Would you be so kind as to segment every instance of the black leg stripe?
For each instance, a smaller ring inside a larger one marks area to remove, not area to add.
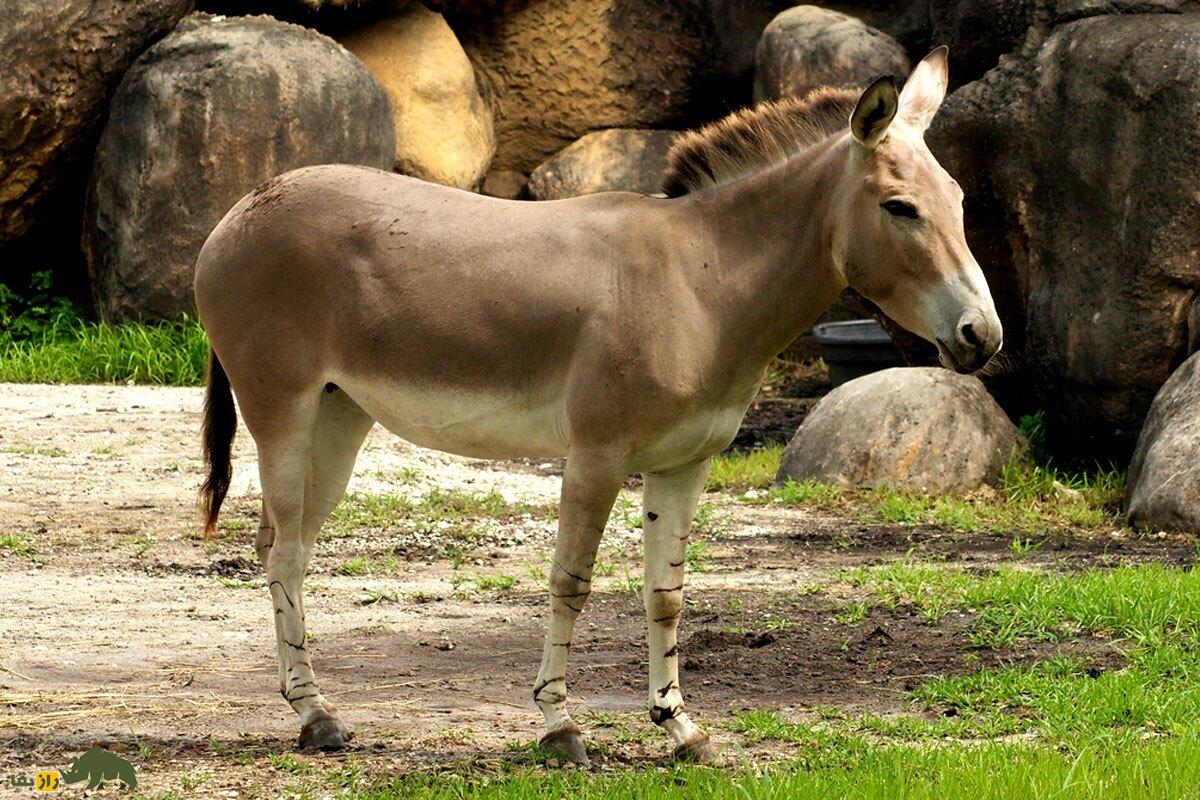
[[[652,706],[650,710],[650,716],[653,722],[657,725],[661,725],[667,721],[674,718],[683,712],[684,708],[681,704],[680,706],[668,707]]]
[[[294,609],[295,605],[281,582],[277,580],[269,582],[268,589],[276,585],[279,586],[290,607]]]
[[[585,578],[568,570],[559,563],[555,561],[555,566],[568,576],[582,583],[589,584],[591,583],[590,578]]]
[[[565,681],[565,676],[561,676],[559,677],[551,678],[544,681],[540,684],[536,686],[533,692],[533,696],[536,703],[540,694],[551,684],[557,681]]]

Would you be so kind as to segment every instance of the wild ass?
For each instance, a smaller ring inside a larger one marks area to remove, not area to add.
[[[1001,328],[985,280],[964,239],[960,189],[928,151],[922,135],[946,94],[946,50],[940,47],[918,65],[900,94],[891,76],[878,79],[864,91],[829,90],[748,110],[681,138],[671,153],[665,198],[615,192],[542,203],[503,201],[366,168],[325,166],[297,170],[265,183],[238,203],[214,230],[200,254],[195,277],[196,301],[213,349],[203,425],[209,477],[201,493],[211,531],[230,480],[230,448],[236,425],[231,386],[258,451],[264,508],[256,549],[265,566],[275,613],[281,693],[301,717],[301,748],[340,749],[351,735],[319,690],[307,650],[301,585],[318,530],[345,490],[361,443],[375,421],[414,444],[478,458],[566,457],[554,560],[549,581],[551,618],[533,694],[549,729],[542,742],[579,762],[587,760],[581,732],[567,712],[566,668],[574,625],[590,591],[597,548],[622,481],[632,472],[644,475],[645,608],[649,625],[649,716],[674,737],[676,757],[708,758],[708,736],[686,715],[679,680],[677,628],[683,605],[684,557],[691,520],[713,455],[730,443],[772,357],[815,321],[845,287],[851,285],[909,330],[936,344],[945,366],[968,372],[984,365],[1001,346]]]

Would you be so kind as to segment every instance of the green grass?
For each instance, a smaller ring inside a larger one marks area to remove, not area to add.
[[[486,771],[426,772],[372,780],[360,775],[348,782],[344,774],[328,775],[329,783],[343,787],[342,796],[357,800],[389,800],[420,797],[429,800],[534,800],[567,797],[583,800],[689,800],[825,800],[829,798],[861,798],[865,800],[1045,800],[1136,800],[1196,797],[1200,778],[1200,742],[1194,737],[1113,750],[1095,748],[1074,755],[1016,744],[990,744],[974,747],[871,746],[864,741],[810,740],[798,742],[795,761],[766,768],[742,767],[725,770],[694,766],[648,767],[605,774],[520,767],[499,774]],[[300,790],[299,797],[323,797],[321,790]]]
[[[394,571],[399,563],[399,558],[393,551],[388,553],[355,556],[340,563],[334,570],[335,574],[354,577],[382,573],[388,573]]]
[[[921,684],[910,696],[927,709],[954,709],[954,716],[929,724],[907,719],[905,736],[951,735],[961,738],[987,738],[1016,733],[1034,734],[1038,741],[1076,752],[1098,744],[1107,747],[1130,746],[1148,739],[1200,734],[1200,573],[1152,564],[1070,574],[1044,573],[1007,566],[991,574],[979,575],[940,565],[900,562],[877,568],[852,570],[845,575],[852,584],[868,591],[871,602],[886,606],[913,605],[932,623],[956,610],[974,615],[970,640],[980,648],[1009,646],[1024,641],[1067,641],[1087,636],[1110,640],[1108,665],[1077,655],[1055,656],[1030,665],[986,669],[970,674],[938,677]],[[874,731],[895,734],[896,729],[880,722]]]
[[[713,458],[710,472],[706,485],[706,491],[729,491],[742,492],[752,489],[765,489],[771,485],[778,470],[784,449],[784,445],[772,443],[763,448],[740,453],[722,453]]]
[[[10,553],[18,557],[31,558],[37,554],[37,550],[35,546],[28,536],[21,534],[4,534],[0,536],[0,551]]]
[[[0,382],[31,383],[133,383],[189,386],[200,385],[204,380],[208,356],[208,341],[198,322],[189,319],[153,324],[127,323],[116,325],[86,322],[69,312],[63,312],[20,339],[8,334],[0,334]]]
[[[1090,530],[1123,524],[1118,513],[1124,486],[1124,475],[1116,470],[1071,474],[1016,458],[1003,469],[997,485],[962,497],[930,495],[884,487],[866,490],[844,488],[814,480],[788,483],[742,497],[742,502],[757,504],[779,504],[859,517],[860,521],[904,525],[934,525],[961,532],[1018,532],[1039,537],[1063,528]]]
[[[1119,509],[1124,489],[1124,474],[1114,469],[1096,469],[1089,472],[1070,472],[1056,468],[1046,454],[1040,414],[1022,417],[1021,428],[1031,443],[1027,452],[1014,457],[1003,469],[995,485],[964,496],[940,496],[882,487],[871,489],[846,488],[816,480],[772,485],[784,450],[780,444],[744,453],[721,454],[715,457],[706,490],[740,492],[742,502],[756,504],[776,503],[819,511],[857,516],[862,521],[907,525],[934,525],[961,532],[1012,531],[1041,536],[1056,528],[1094,529],[1121,524]]]
[[[385,529],[403,524],[429,529],[440,523],[484,519],[507,521],[530,516],[546,518],[555,513],[552,506],[531,505],[523,502],[509,502],[497,491],[479,492],[434,489],[420,498],[415,500],[407,495],[392,493],[353,493],[345,496],[331,515],[331,526],[345,534],[363,528]]]

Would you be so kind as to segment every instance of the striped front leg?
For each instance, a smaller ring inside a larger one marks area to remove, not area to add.
[[[540,668],[533,688],[533,699],[543,714],[548,731],[540,742],[543,747],[557,751],[575,763],[588,763],[581,731],[569,716],[566,708],[567,692],[566,669],[575,623],[590,593],[593,569],[598,547],[611,509],[625,476],[605,460],[585,453],[574,453],[568,457],[563,479],[555,553],[550,575],[550,621]]]
[[[679,653],[677,631],[683,605],[684,566],[691,522],[709,470],[709,460],[668,474],[644,476],[643,527],[645,562],[644,598],[648,622],[650,715],[653,722],[668,731],[676,741],[675,758],[708,761],[713,754],[708,736],[692,722],[685,711],[679,680]]]

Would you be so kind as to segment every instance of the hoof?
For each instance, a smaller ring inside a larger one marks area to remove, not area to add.
[[[589,762],[581,731],[576,725],[572,724],[547,733],[539,742],[540,747],[561,756],[571,763],[587,766]]]
[[[336,716],[322,715],[316,717],[303,726],[301,730],[298,745],[299,749],[303,751],[337,751],[343,749],[352,737],[352,733]]]
[[[716,750],[706,733],[698,732],[686,741],[676,747],[673,753],[673,760],[702,764],[712,763],[716,756]]]

